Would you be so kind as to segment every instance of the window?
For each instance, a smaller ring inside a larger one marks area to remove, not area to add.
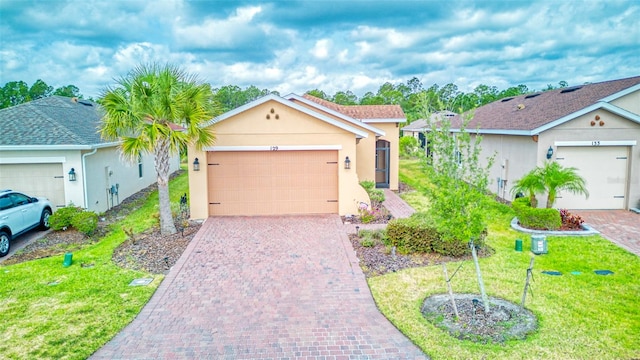
[[[143,169],[142,156],[140,153],[138,156],[138,172],[139,178],[142,178],[143,176]]]

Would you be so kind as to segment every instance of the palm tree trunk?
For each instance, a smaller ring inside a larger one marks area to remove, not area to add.
[[[177,233],[172,214],[170,201],[168,184],[170,167],[169,144],[167,139],[162,139],[157,142],[154,150],[155,154],[155,167],[157,174],[157,179],[159,199],[160,225],[161,234],[165,235]]]

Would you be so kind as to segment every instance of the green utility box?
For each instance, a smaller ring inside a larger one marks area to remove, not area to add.
[[[544,235],[537,234],[531,236],[531,251],[535,254],[537,255],[542,254],[547,254],[548,252],[546,236]]]

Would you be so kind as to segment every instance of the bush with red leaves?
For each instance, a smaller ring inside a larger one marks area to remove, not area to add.
[[[578,215],[571,214],[567,209],[560,209],[560,213],[562,224],[562,229],[575,230],[582,230],[582,225],[585,221]]]

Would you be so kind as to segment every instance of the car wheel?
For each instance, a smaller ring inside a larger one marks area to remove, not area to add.
[[[47,209],[44,209],[42,213],[40,223],[40,228],[43,230],[48,230],[50,227],[49,221],[51,214],[51,210]]]
[[[0,257],[2,257],[6,256],[9,252],[10,248],[11,236],[5,231],[0,231]]]

